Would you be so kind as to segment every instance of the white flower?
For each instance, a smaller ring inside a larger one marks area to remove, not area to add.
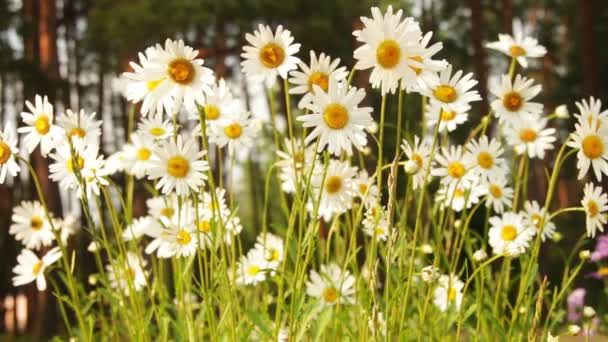
[[[131,135],[131,143],[124,146],[124,162],[128,173],[133,175],[137,178],[140,179],[146,176],[150,167],[152,166],[151,158],[155,143],[154,139],[148,136],[135,133]]]
[[[547,118],[529,117],[524,117],[514,121],[509,125],[505,126],[505,135],[510,145],[514,147],[516,154],[522,154],[527,153],[529,158],[535,158],[544,159],[546,149],[550,150],[554,148],[553,144],[556,140],[555,134],[556,130],[553,128],[546,128],[547,122]]]
[[[594,187],[593,183],[587,183],[584,188],[584,195],[581,204],[585,208],[586,216],[586,222],[587,236],[593,238],[595,237],[597,231],[604,232],[603,226],[608,222],[605,212],[608,211],[608,195],[602,192],[602,187]]]
[[[608,127],[608,110],[601,111],[602,104],[600,100],[590,96],[589,101],[584,99],[579,102],[576,102],[576,105],[579,110],[579,113],[574,115],[577,119],[579,123],[586,122],[590,125],[589,126],[597,130]]]
[[[414,191],[423,185],[426,171],[430,163],[430,158],[431,146],[426,141],[422,141],[416,134],[414,137],[414,144],[410,145],[405,138],[403,139],[402,148],[406,155],[409,161],[414,161],[417,167],[416,172],[412,173],[407,172],[412,176],[412,182]]]
[[[307,295],[320,299],[324,305],[334,305],[338,303],[345,304],[353,304],[355,291],[354,287],[355,279],[348,270],[343,271],[338,265],[332,263],[328,265],[322,265],[319,272],[311,269],[309,279],[306,285],[306,291]]]
[[[161,238],[164,243],[162,243],[158,252],[158,257],[187,257],[195,253],[199,245],[196,229],[197,228],[193,221],[193,217],[189,218],[184,218],[164,221],[166,229],[162,229]],[[149,231],[157,231],[152,229]]]
[[[329,82],[329,89],[327,93],[320,91],[315,91],[310,103],[306,105],[312,114],[301,115],[296,119],[303,122],[304,127],[314,127],[305,140],[306,145],[315,139],[319,139],[318,152],[328,146],[328,151],[332,154],[338,156],[343,152],[351,154],[353,145],[360,150],[368,143],[364,129],[374,122],[371,115],[372,107],[359,107],[365,96],[365,90],[354,87],[348,88],[345,83],[341,83],[332,77]]]
[[[40,143],[40,151],[42,156],[46,156],[63,137],[63,130],[59,127],[53,124],[53,120],[54,116],[53,107],[49,102],[47,97],[42,98],[40,95],[35,95],[35,105],[26,100],[26,105],[31,112],[22,112],[21,116],[26,126],[18,128],[19,133],[25,134],[23,141],[30,154]]]
[[[364,205],[368,208],[373,205],[378,201],[379,191],[378,187],[375,183],[376,179],[369,176],[367,170],[361,170],[358,174],[354,181],[355,183],[356,193],[358,197],[360,197]]]
[[[462,291],[464,287],[464,283],[455,275],[447,276],[449,275],[442,275],[438,280],[434,292],[434,297],[433,301],[435,305],[440,311],[444,312],[448,310],[448,308],[453,307],[458,311],[462,303],[463,295]]]
[[[307,174],[314,156],[314,146],[303,147],[301,140],[295,139],[293,142],[286,138],[285,141],[285,151],[278,150],[276,151],[277,155],[280,159],[275,164],[280,170],[279,177],[281,180],[281,186],[283,191],[287,193],[293,193],[297,190],[296,182],[302,182]]]
[[[243,112],[242,114],[236,115],[230,115],[226,116],[210,127],[209,134],[209,141],[216,144],[220,148],[227,146],[230,154],[250,150],[254,145],[254,140],[256,137],[258,132],[257,125],[251,117],[249,112]]]
[[[252,248],[246,256],[242,256],[237,268],[237,273],[236,284],[241,285],[254,285],[265,280],[268,266],[268,262],[262,250]]]
[[[161,189],[162,194],[167,194],[174,190],[179,195],[188,195],[190,190],[197,192],[204,185],[204,181],[207,177],[204,172],[208,170],[208,163],[201,158],[206,154],[206,151],[199,151],[195,139],[189,139],[183,142],[182,137],[178,136],[176,141],[171,140],[162,142],[159,146],[154,148],[151,165],[148,171],[149,179],[160,179],[156,185],[156,189]]]
[[[100,145],[101,127],[103,121],[95,120],[96,113],[92,113],[88,116],[83,109],[76,113],[68,109],[65,113],[57,118],[57,125],[64,129],[66,139],[68,136],[72,139],[74,146],[81,143],[87,145]]]
[[[297,53],[300,48],[300,44],[292,44],[294,40],[289,30],[285,30],[280,24],[274,34],[269,26],[265,26],[260,24],[257,31],[252,34],[247,33],[245,37],[247,41],[250,45],[242,47],[244,51],[241,55],[245,60],[241,62],[242,69],[249,77],[255,80],[265,80],[267,84],[271,85],[275,82],[277,75],[286,80],[289,71],[296,69],[296,65],[299,59],[293,55]]]
[[[159,196],[151,198],[146,201],[146,204],[148,208],[148,214],[153,218],[157,219],[161,219],[162,217],[171,218],[177,213],[179,205],[179,201],[178,196],[173,193],[171,193],[165,196]]]
[[[40,260],[37,255],[29,249],[23,249],[17,258],[18,265],[13,268],[15,275],[12,280],[13,286],[21,286],[36,281],[37,289],[43,292],[46,288],[46,281],[44,274],[46,268],[56,262],[61,257],[61,253],[58,246],[47,252]]]
[[[376,239],[376,241],[385,241],[388,239],[390,231],[389,222],[387,216],[386,210],[379,205],[375,205],[368,208],[365,213],[365,216],[362,222],[363,228],[364,233],[369,236]]]
[[[425,109],[425,114],[428,118],[427,123],[427,127],[434,127],[439,121],[439,131],[443,132],[445,131],[452,132],[460,125],[468,120],[468,111],[470,110],[470,106],[465,106],[458,110],[446,110],[436,102],[432,101]]]
[[[15,154],[20,151],[17,147],[17,139],[8,127],[5,127],[4,131],[0,131],[0,184],[4,183],[8,175],[13,176],[13,177],[17,175],[18,171],[20,171],[20,167],[16,161]]]
[[[438,268],[432,265],[428,265],[430,266],[425,266],[421,271],[421,278],[424,282],[428,283],[432,283],[436,281],[440,276]]]
[[[488,48],[500,51],[509,56],[515,58],[520,65],[525,68],[528,64],[526,58],[538,58],[543,57],[546,53],[546,49],[541,45],[539,45],[537,40],[528,36],[528,34],[524,29],[523,25],[520,20],[513,20],[513,36],[506,34],[498,34],[499,41],[486,44]]]
[[[478,262],[481,262],[487,259],[488,257],[488,256],[485,250],[481,249],[479,249],[473,253],[473,259]]]
[[[500,217],[496,216],[489,219],[491,227],[488,233],[490,245],[493,249],[494,254],[505,254],[512,257],[516,257],[525,252],[534,233],[533,229],[526,226],[523,215],[511,212],[507,212]]]
[[[513,189],[508,186],[506,177],[499,177],[497,178],[493,177],[482,183],[483,190],[487,195],[486,203],[486,207],[492,206],[493,210],[498,213],[504,213],[505,207],[509,208],[512,204],[513,194]]]
[[[67,242],[69,237],[76,234],[81,228],[80,217],[72,213],[68,213],[61,219],[57,218],[53,219],[53,224],[56,230],[60,230],[60,238],[63,243]]]
[[[356,169],[347,163],[336,160],[330,160],[324,179],[323,178],[324,171],[322,167],[318,167],[312,176],[311,184],[314,190],[314,195],[311,200],[317,200],[320,192],[322,192],[320,203],[318,203],[318,215],[328,221],[331,219],[334,214],[342,214],[352,207],[353,198],[356,194],[355,185],[353,179],[356,173]],[[309,208],[311,212],[315,209],[312,202],[309,202]]]
[[[468,188],[456,183],[452,183],[448,185],[442,185],[437,192],[436,200],[441,202],[442,207],[451,207],[454,211],[459,212],[465,208],[471,208],[472,205],[478,203],[480,198],[485,194],[483,188],[476,184],[475,184]]]
[[[465,112],[469,110],[469,102],[480,101],[481,98],[476,90],[471,90],[478,82],[472,79],[473,74],[469,73],[463,76],[463,70],[458,70],[452,76],[452,66],[448,65],[446,69],[442,70],[438,76],[436,73],[430,73],[424,76],[419,83],[421,88],[419,93],[430,98],[430,105],[439,108],[447,112]]]
[[[166,139],[172,136],[174,131],[174,127],[172,123],[168,120],[163,120],[162,113],[157,115],[151,115],[146,118],[142,118],[138,126],[137,133],[144,136],[159,140]]]
[[[483,135],[477,140],[473,140],[468,144],[466,146],[467,154],[466,159],[473,161],[474,168],[470,171],[476,173],[484,180],[491,178],[500,178],[506,176],[508,168],[503,157],[503,149],[499,141],[495,139],[489,141],[487,136]]]
[[[564,104],[557,106],[555,110],[554,109],[554,114],[557,118],[564,119],[568,119],[570,116],[567,106]]]
[[[23,201],[20,205],[13,208],[12,220],[13,224],[10,226],[9,233],[15,235],[15,239],[22,242],[27,249],[32,249],[37,250],[44,246],[50,246],[55,239],[50,223],[47,218],[45,210],[38,201],[33,202],[27,201]]]
[[[132,252],[128,252],[124,261],[111,265],[106,265],[108,279],[110,283],[110,287],[118,289],[128,296],[132,288],[137,292],[147,285],[146,276],[144,269],[147,265],[147,261],[136,254]],[[120,273],[116,274],[115,270]]]
[[[235,99],[232,94],[224,79],[222,78],[216,83],[215,83],[209,88],[205,90],[205,104],[202,108],[205,116],[206,124],[208,125],[212,125],[227,115],[234,115],[243,111],[239,100]],[[192,113],[190,119],[199,122],[200,118],[198,111]],[[196,129],[198,129],[200,134],[200,125],[197,125]]]
[[[543,242],[547,239],[552,239],[555,232],[556,227],[554,223],[548,220],[549,218],[549,214],[545,212],[545,209],[540,207],[539,203],[535,201],[526,201],[524,204],[524,216],[526,220],[525,224],[532,229],[533,235],[537,232],[542,234],[541,238]]]
[[[523,118],[533,117],[537,117],[543,113],[543,104],[530,101],[541,92],[542,88],[541,84],[533,85],[534,80],[525,78],[518,74],[512,83],[510,75],[502,75],[500,84],[493,84],[490,88],[490,92],[498,98],[491,103],[492,110],[501,123],[506,122],[513,123]]]
[[[124,241],[128,241],[137,239],[144,235],[148,229],[155,229],[150,227],[159,225],[159,221],[149,216],[144,216],[134,219],[132,223],[125,228],[124,228],[122,236]]]
[[[431,170],[431,175],[443,177],[440,182],[445,185],[456,185],[467,188],[471,187],[475,176],[470,170],[472,166],[471,161],[466,159],[461,145],[456,146],[452,145],[449,149],[445,147],[442,148],[442,153],[436,156],[436,160],[439,165],[440,166]]]
[[[575,125],[575,132],[571,133],[571,138],[566,145],[578,150],[577,157],[578,179],[582,179],[588,172],[591,167],[595,176],[598,181],[602,181],[602,174],[608,175],[608,131],[607,127],[602,127],[598,129],[588,121],[583,120]]]
[[[298,108],[305,108],[312,100],[315,89],[312,86],[318,86],[324,92],[328,92],[330,79],[334,78],[340,81],[344,81],[348,75],[345,67],[338,67],[340,61],[339,57],[332,62],[331,58],[323,53],[317,57],[314,51],[310,51],[310,67],[301,61],[298,64],[301,70],[295,70],[290,73],[292,77],[288,80],[296,86],[289,90],[289,94],[304,94],[298,104]]]
[[[254,248],[262,252],[262,254],[267,263],[267,267],[273,269],[277,269],[279,264],[283,261],[285,256],[284,249],[284,243],[282,238],[273,234],[268,233],[258,235]]]

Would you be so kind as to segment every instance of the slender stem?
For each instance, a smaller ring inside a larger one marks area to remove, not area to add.
[[[386,107],[386,95],[383,95],[381,102],[380,122],[379,129],[379,136],[378,155],[376,177],[377,175],[377,182],[379,197],[380,199],[382,192],[382,165],[383,163],[384,135],[385,111]]]

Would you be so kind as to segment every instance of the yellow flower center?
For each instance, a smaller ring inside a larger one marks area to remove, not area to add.
[[[514,241],[517,236],[517,230],[515,226],[511,225],[505,225],[502,229],[501,236],[503,240],[508,241]]]
[[[82,138],[84,138],[86,135],[86,131],[83,129],[79,127],[75,127],[69,132],[69,136],[73,137],[76,136]]]
[[[191,242],[192,238],[191,234],[187,231],[185,230],[181,230],[177,232],[176,237],[176,242],[181,245],[183,246],[188,244]]]
[[[144,148],[140,148],[137,152],[137,159],[143,161],[145,161],[149,159],[151,155],[151,151],[147,148],[143,147]]]
[[[411,56],[413,57],[408,57],[409,59],[414,60],[418,62],[422,63],[423,60],[421,56]],[[411,68],[418,76],[422,71],[422,69],[417,67],[410,66],[410,70]]]
[[[332,287],[331,287],[324,289],[323,294],[322,293],[324,301],[328,303],[333,303],[337,301],[338,297],[338,293],[336,289]]]
[[[260,49],[260,60],[265,67],[270,68],[276,68],[280,66],[283,62],[285,58],[285,52],[282,47],[275,43],[269,43]]]
[[[457,290],[455,288],[451,287],[448,290],[448,295],[447,297],[448,301],[455,301],[457,297]]]
[[[323,118],[325,122],[329,128],[334,129],[341,129],[345,127],[349,120],[348,112],[345,107],[337,103],[333,103],[328,105],[325,109],[323,114]]]
[[[280,253],[277,249],[271,248],[267,251],[266,256],[266,260],[269,261],[279,261],[280,259]]]
[[[385,231],[383,228],[378,227],[374,229],[374,235],[384,235]]]
[[[501,198],[503,194],[502,188],[494,184],[493,184],[489,186],[489,191],[491,195],[495,198]]]
[[[508,111],[515,112],[519,110],[522,107],[523,103],[523,99],[519,93],[515,92],[510,92],[505,95],[504,96],[503,101],[503,105]]]
[[[34,126],[37,132],[41,135],[45,135],[49,132],[50,128],[50,126],[49,119],[47,115],[41,115],[34,121]]]
[[[32,268],[32,275],[37,276],[41,271],[44,265],[42,261],[39,261],[35,263]]]
[[[161,215],[167,217],[167,218],[171,218],[174,214],[174,209],[169,207],[166,207],[161,210]]]
[[[30,225],[30,226],[33,230],[38,231],[43,227],[43,219],[38,216],[34,216],[31,218]]]
[[[240,124],[236,123],[232,123],[224,128],[224,132],[227,137],[231,139],[235,139],[239,138],[242,134],[242,128]]]
[[[359,190],[362,195],[366,194],[368,190],[368,185],[365,183],[360,183],[359,186]]]
[[[590,159],[594,159],[598,158],[602,156],[604,151],[604,145],[602,140],[599,136],[595,135],[589,135],[583,139],[582,144],[582,148],[584,155]]]
[[[531,214],[531,220],[534,225],[538,228],[541,228],[543,225],[543,218],[541,215],[537,214],[533,214],[532,216]]]
[[[248,275],[253,276],[257,275],[260,271],[260,267],[259,267],[255,265],[250,265],[252,266],[249,266],[247,271]]]
[[[209,221],[203,220],[204,221],[199,221],[198,228],[200,232],[205,233],[209,233],[211,230],[211,224]]]
[[[423,160],[420,154],[416,153],[414,153],[411,158],[417,165],[419,169],[421,169],[423,165]]]
[[[193,65],[191,61],[187,59],[183,58],[178,58],[169,63],[168,73],[172,80],[177,83],[183,85],[187,85],[191,83],[194,79],[195,75],[195,70]]]
[[[74,173],[76,170],[74,169],[73,160],[73,159],[71,158],[67,160],[66,164],[67,168],[70,173]],[[84,160],[82,157],[78,156],[76,159],[77,161],[77,170],[81,170],[84,166]]]
[[[526,50],[520,46],[516,45],[514,45],[509,48],[509,52],[511,56],[516,57],[522,56],[526,54]]]
[[[337,192],[341,189],[342,185],[342,181],[341,177],[337,176],[331,176],[326,179],[326,181],[325,188],[328,193],[332,194]]]
[[[188,174],[190,167],[189,161],[181,156],[177,155],[170,158],[167,163],[167,172],[172,176],[178,178],[184,178]]]
[[[153,81],[148,81],[146,84],[147,88],[150,92],[154,90],[164,79],[161,79]]]
[[[536,131],[532,129],[528,128],[524,128],[526,129],[521,130],[519,136],[520,134],[520,138],[523,142],[528,143],[535,141],[537,137]]]
[[[595,129],[598,130],[600,129],[602,125],[602,121],[597,118],[596,115],[591,113],[592,114],[588,114],[587,121],[589,124],[589,126],[593,126],[595,120],[596,122],[595,127],[596,125]]]
[[[477,161],[479,166],[485,169],[490,169],[494,164],[494,159],[492,155],[488,152],[483,151],[479,153],[477,157]]]
[[[399,45],[396,41],[388,39],[382,42],[378,47],[376,51],[376,57],[378,64],[382,66],[383,68],[390,69],[394,67],[399,63],[401,55],[401,49]]]
[[[448,85],[440,85],[435,89],[433,93],[434,97],[441,101],[445,103],[449,103],[453,102],[458,98],[458,94],[454,88],[452,86]]]
[[[458,179],[463,177],[465,173],[465,168],[463,164],[459,162],[453,162],[448,166],[447,170],[448,174],[449,175],[453,178],[457,178]]]
[[[154,128],[150,128],[149,131],[150,134],[156,137],[159,137],[165,134],[166,132],[166,130],[164,128],[160,127],[152,127]]]
[[[208,120],[215,120],[219,118],[220,116],[220,110],[217,106],[213,105],[206,105],[204,108],[205,113],[207,121]]]
[[[599,213],[599,206],[597,202],[592,200],[589,200],[587,203],[587,215],[592,218],[596,217]]]
[[[463,198],[465,194],[465,191],[460,188],[456,188],[454,192],[454,198]]]
[[[446,111],[442,109],[441,114],[441,120],[444,121],[449,121],[453,120],[456,116],[456,112],[454,111]]]
[[[597,272],[598,275],[603,277],[604,276],[608,276],[608,267],[604,266],[605,267],[600,267]]]
[[[296,164],[300,164],[304,163],[305,159],[305,157],[304,152],[300,151],[299,151],[295,153],[294,153],[293,157],[294,161]]]
[[[132,280],[134,280],[136,275],[136,271],[131,267],[129,267],[127,266],[125,270],[125,276],[128,278]]]
[[[324,92],[328,91],[329,82],[329,78],[327,74],[323,72],[319,71],[312,73],[309,77],[308,83],[309,91],[311,92],[314,90],[313,87],[315,85],[321,88]]]
[[[5,142],[1,141],[0,142],[0,165],[2,165],[6,163],[11,156],[12,154],[12,152],[10,148]]]

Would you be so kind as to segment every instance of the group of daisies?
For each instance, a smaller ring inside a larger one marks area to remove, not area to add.
[[[124,147],[106,159],[99,152],[100,125],[94,114],[67,111],[55,119],[51,103],[37,95],[34,104],[26,102],[29,112],[23,112],[22,143],[29,154],[39,145],[41,154],[51,159],[50,178],[83,197],[99,196],[111,185],[110,177],[120,171],[152,183],[159,193],[147,202],[148,214],[124,225],[122,240],[128,241],[147,236],[150,240],[144,251],[162,258],[192,256],[197,250],[232,243],[242,229],[240,220],[226,203],[223,189],[210,190],[210,171],[206,146],[228,149],[229,155],[252,149],[261,134],[262,123],[245,110],[223,79],[217,82],[194,48],[168,39],[164,45],[151,46],[139,55],[139,63],[130,63],[133,71],[124,74],[127,100],[140,104],[142,119]],[[426,96],[425,117],[435,136],[415,136],[401,144],[406,158],[401,162],[414,190],[424,191],[434,176],[441,183],[435,197],[445,210],[462,211],[481,201],[496,215],[489,218],[488,242],[495,254],[515,257],[527,251],[533,236],[541,233],[543,242],[556,232],[550,211],[535,201],[525,201],[522,212],[514,208],[510,160],[513,153],[527,159],[543,159],[557,141],[557,130],[549,127],[550,119],[569,117],[566,109],[560,106],[550,118],[545,115],[542,104],[534,101],[542,87],[522,75],[505,75],[489,89],[495,98],[490,107],[501,128],[492,140],[484,134],[492,116],[483,117],[481,136],[473,136],[463,145],[452,145],[446,140],[436,149],[438,132],[447,134],[468,120],[471,103],[480,100],[473,75],[457,71],[445,61],[432,59],[442,48],[442,43],[430,44],[432,33],[424,34],[416,21],[389,7],[384,13],[372,7],[372,18],[362,18],[363,28],[352,33],[362,45],[354,51],[355,70],[371,69],[370,84],[385,96],[400,91]],[[289,94],[302,96],[297,106],[305,113],[296,117],[309,132],[304,140],[291,136],[277,142],[277,163],[282,189],[286,194],[308,193],[308,208],[312,217],[329,221],[359,204],[364,208],[363,231],[377,241],[386,241],[398,227],[391,227],[375,178],[349,162],[354,149],[361,151],[367,148],[367,134],[374,131],[373,108],[362,106],[366,91],[350,85],[347,69],[328,55],[311,52],[309,65],[295,57],[300,48],[288,30],[260,25],[258,30],[246,36],[242,66],[245,75],[272,86],[278,76],[290,84]],[[39,290],[44,288],[44,269],[58,259],[61,252],[55,247],[39,260],[34,250],[50,246],[56,238],[75,232],[76,221],[54,219],[39,202],[24,202],[14,210],[11,234],[25,245],[15,268],[15,286],[37,280]],[[578,151],[579,180],[592,170],[597,181],[608,175],[608,111],[602,112],[600,100],[578,102],[577,125],[565,144]],[[234,281],[238,284],[255,284],[275,274],[285,255],[282,238],[266,232],[260,234],[254,247],[240,259]],[[355,278],[347,269],[332,262],[310,272],[306,293],[327,304],[354,302]],[[487,47],[503,52],[525,68],[528,58],[542,57],[546,50],[516,26],[514,36],[502,35]],[[586,214],[588,235],[592,237],[605,226],[608,197],[602,188],[591,183],[585,185],[582,206]],[[460,305],[464,283],[456,275],[423,274],[423,278],[435,281],[435,304],[444,311],[451,302]],[[0,183],[19,172],[17,138],[7,127],[0,135]],[[146,260],[131,252],[124,261],[137,291],[146,285]],[[127,291],[127,283],[108,268],[113,285]],[[326,152],[330,159],[325,164],[318,154]]]

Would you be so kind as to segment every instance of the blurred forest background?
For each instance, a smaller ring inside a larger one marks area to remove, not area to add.
[[[433,42],[442,41],[445,47],[438,56],[449,60],[457,68],[474,72],[484,102],[474,105],[470,117],[472,122],[459,128],[453,137],[466,136],[469,129],[488,111],[487,85],[507,69],[506,57],[483,47],[486,42],[497,40],[498,32],[511,33],[513,18],[519,18],[532,29],[542,45],[547,46],[548,54],[525,73],[543,85],[542,99],[549,114],[558,104],[567,104],[571,112],[575,110],[574,101],[592,95],[608,102],[608,3],[604,0],[444,0],[361,1],[346,0],[7,0],[0,0],[0,127],[21,125],[20,114],[27,99],[32,100],[35,94],[49,95],[57,114],[68,108],[97,112],[97,117],[103,119],[102,151],[106,155],[116,151],[124,141],[129,106],[121,95],[117,76],[129,69],[128,62],[136,59],[138,52],[169,37],[185,39],[186,43],[198,49],[207,66],[242,89],[250,109],[252,100],[238,68],[245,32],[250,32],[261,22],[273,25],[283,24],[303,46],[298,56],[307,62],[310,48],[337,57],[350,69],[353,65],[352,52],[357,45],[351,31],[361,26],[359,16],[369,15],[370,6],[391,4],[419,20],[424,31],[434,30]],[[18,335],[44,337],[60,333],[60,323],[52,296],[47,292],[39,292],[32,286],[16,289],[11,286],[12,271],[20,247],[8,233],[12,208],[22,200],[35,198],[34,188],[23,171],[19,178],[0,186],[0,301],[0,336]],[[48,180],[47,163],[36,150],[31,158],[55,214],[59,216],[71,207],[55,184]],[[559,186],[559,206],[580,201],[575,179],[571,170]],[[529,187],[545,192],[544,162],[535,162],[531,175],[536,181]],[[559,257],[546,248],[541,255],[547,273],[560,271]],[[582,227],[570,227],[567,221],[557,223],[566,245],[580,235]],[[406,121],[419,122],[420,100],[406,100]],[[245,227],[254,226],[258,220],[256,209],[243,204],[240,211]],[[357,86],[368,88],[366,72],[357,73],[354,81]],[[145,194],[141,190],[134,201],[140,213],[144,212]],[[387,129],[387,152],[393,151],[392,129]],[[370,91],[367,100],[372,104],[379,102],[379,94]],[[572,122],[553,122],[562,126],[562,140]],[[578,230],[576,236],[567,233],[570,228]],[[74,242],[77,249],[86,244]],[[395,114],[388,114],[390,123]],[[262,178],[263,170],[256,170]]]

